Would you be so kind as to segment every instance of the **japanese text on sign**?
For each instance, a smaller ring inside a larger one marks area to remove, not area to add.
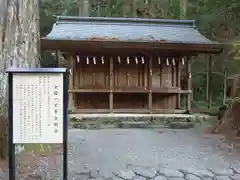
[[[22,144],[27,143],[63,143],[63,74],[59,73],[13,73],[13,142]]]

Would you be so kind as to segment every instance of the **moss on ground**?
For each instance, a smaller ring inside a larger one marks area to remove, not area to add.
[[[44,144],[25,144],[24,147],[24,151],[27,152],[32,152],[37,154],[40,153],[46,153],[51,152],[52,148],[52,145]]]

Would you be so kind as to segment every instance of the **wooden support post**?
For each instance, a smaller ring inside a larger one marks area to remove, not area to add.
[[[152,112],[152,72],[153,74],[152,69],[152,57],[149,57],[149,69],[148,73],[149,71],[148,76],[149,74],[148,78],[149,76],[148,81],[148,86],[149,90],[148,97],[148,107],[151,114]]]
[[[187,71],[188,85],[188,90],[191,91],[192,89],[192,79],[191,64],[191,60],[189,56],[187,59]],[[192,94],[190,93],[188,93],[187,98],[187,110],[190,111],[191,111],[191,106]]]
[[[148,80],[149,82],[148,77],[148,66],[147,65],[149,64],[145,63],[144,64],[144,87],[146,91],[148,88]]]
[[[177,81],[176,83],[179,90],[181,90],[181,63],[182,62],[178,61],[176,63],[176,81]],[[176,105],[177,109],[181,109],[181,96],[180,91],[177,95],[177,99],[176,103],[177,103]]]
[[[160,67],[160,87],[164,86],[163,85],[163,67],[161,62]]]
[[[110,57],[110,70],[109,74],[110,78],[109,77],[110,82],[109,83],[110,87],[109,102],[109,108],[111,113],[113,113],[113,92],[114,78],[114,72],[112,71],[114,71],[113,67],[114,69],[113,64],[113,59],[114,58]]]
[[[81,69],[78,63],[77,63],[75,58],[73,58],[74,64],[73,62],[74,66],[72,70],[73,70],[74,83],[73,81],[74,87],[74,89],[79,89],[80,87],[80,74],[82,70]]]
[[[70,64],[69,69],[70,67],[69,80],[69,89],[72,89],[70,90],[74,89],[74,70],[75,58],[74,58],[71,56],[66,57],[69,59]],[[69,110],[72,110],[70,111],[75,112],[76,110],[74,99],[76,98],[74,98],[75,94],[73,93],[69,93],[69,102],[68,100],[69,104]]]

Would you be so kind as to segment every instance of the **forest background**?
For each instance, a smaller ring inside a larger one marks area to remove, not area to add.
[[[227,77],[240,73],[240,55],[238,39],[240,35],[240,0],[42,0],[40,3],[40,35],[43,36],[47,35],[50,31],[55,20],[53,15],[80,16],[105,17],[131,17],[152,18],[175,19],[191,19],[196,20],[197,27],[203,35],[212,40],[225,44],[225,48],[223,54],[216,56],[207,56],[201,55],[195,58],[192,65],[193,95],[192,106],[197,109],[208,108],[215,110],[223,102],[224,86],[224,71],[227,70]],[[57,63],[55,59],[48,54],[42,54],[41,63],[42,66],[56,66]],[[231,81],[227,81],[228,86],[231,86]]]

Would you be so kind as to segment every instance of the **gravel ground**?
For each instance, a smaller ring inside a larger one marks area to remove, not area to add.
[[[69,162],[69,179],[91,179],[98,178],[106,179],[107,177],[115,179],[144,179],[149,178],[161,180],[197,180],[204,179],[225,180],[240,179],[240,157],[237,148],[225,143],[223,139],[220,135],[208,135],[203,133],[199,130],[193,129],[184,130],[152,129],[116,129],[94,130],[87,130],[71,129],[69,132],[69,150],[68,154]],[[32,159],[27,160],[22,156],[18,161],[25,170],[21,172],[19,167],[18,172],[23,174],[28,180],[43,179],[50,179],[55,180],[60,179],[62,162],[61,155],[58,150],[54,153],[37,156]],[[28,169],[28,161],[38,166]],[[28,158],[32,156],[27,155]],[[33,160],[35,158],[36,162]]]

